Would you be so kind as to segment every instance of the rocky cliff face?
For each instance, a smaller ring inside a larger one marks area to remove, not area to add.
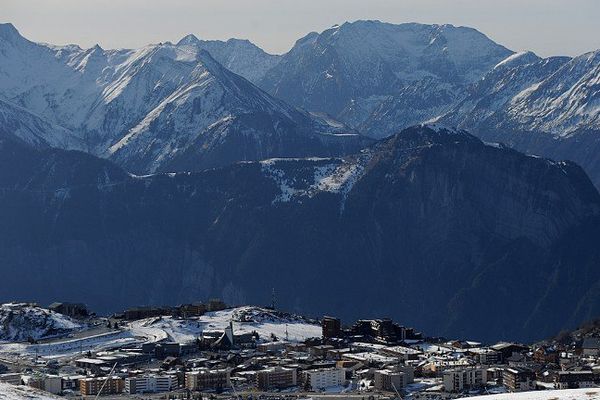
[[[600,281],[598,245],[600,196],[581,169],[573,164],[525,156],[508,148],[488,146],[466,132],[434,127],[414,127],[351,156],[338,158],[272,159],[194,173],[164,174],[141,177],[128,175],[110,163],[81,153],[55,150],[38,151],[4,140],[0,148],[0,256],[3,261],[1,291],[4,297],[38,297],[42,302],[57,298],[85,301],[103,312],[132,304],[171,303],[219,295],[231,303],[267,303],[272,286],[279,292],[282,307],[311,314],[333,313],[346,318],[390,316],[434,334],[466,335],[483,339],[542,337],[600,311],[595,291]],[[7,167],[19,159],[26,166],[21,170]],[[559,289],[564,283],[569,296]]]

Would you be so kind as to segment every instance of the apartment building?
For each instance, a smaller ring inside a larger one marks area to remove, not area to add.
[[[185,373],[185,387],[190,390],[208,390],[213,389],[218,390],[228,388],[231,386],[230,381],[230,369],[210,369],[204,368]]]
[[[487,380],[487,369],[480,367],[471,367],[469,368],[464,368],[450,369],[443,372],[443,382],[445,391],[456,393],[484,386]]]
[[[0,382],[8,383],[16,385],[20,385],[21,383],[21,374],[19,373],[6,373],[4,374],[0,374]]]
[[[338,337],[342,334],[341,327],[341,323],[340,319],[332,317],[324,316],[322,322],[322,334],[324,338],[331,338]]]
[[[588,388],[595,386],[594,381],[594,373],[591,371],[559,371],[556,375],[554,380],[554,384],[555,388],[560,389],[565,389]]]
[[[124,391],[129,394],[143,393],[166,392],[170,391],[176,388],[178,383],[176,375],[148,375],[126,378],[125,381]]]
[[[401,390],[405,385],[405,380],[404,373],[399,371],[383,370],[378,370],[374,372],[374,389],[380,390],[394,392]]]
[[[256,384],[259,389],[263,390],[276,389],[280,389],[295,386],[297,385],[297,374],[295,369],[280,367],[275,367],[256,372]]]
[[[536,386],[535,381],[535,373],[531,370],[524,368],[510,367],[512,368],[505,368],[502,375],[503,379],[503,384],[509,391],[514,392],[534,390]]]
[[[492,365],[497,364],[501,362],[502,357],[501,353],[490,348],[475,348],[473,349],[469,349],[468,353],[473,356],[474,360],[478,363],[484,365]]]
[[[330,387],[345,385],[345,373],[344,369],[338,368],[325,368],[323,369],[317,369],[304,371],[304,376],[306,384],[310,390],[315,391],[321,390]]]
[[[97,378],[87,378],[79,380],[80,386],[80,392],[82,396],[96,395],[101,391],[101,395],[114,394],[119,394],[123,392],[124,388],[124,379],[117,377],[99,377]]]
[[[49,392],[55,394],[60,394],[62,391],[62,380],[60,376],[53,375],[39,374],[29,375],[23,376],[23,382],[27,385],[34,388]]]

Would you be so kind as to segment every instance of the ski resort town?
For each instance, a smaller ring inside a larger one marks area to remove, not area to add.
[[[98,317],[81,304],[53,303],[47,309],[31,303],[13,303],[0,305],[0,393],[15,385],[44,396],[86,397],[90,396],[199,399],[203,398],[342,399],[447,399],[485,395],[491,398],[529,391],[545,398],[561,399],[560,394],[585,392],[588,399],[600,398],[600,327],[592,322],[576,331],[561,334],[553,339],[531,345],[504,342],[485,344],[467,340],[431,337],[387,319],[359,320],[346,326],[338,318],[326,316],[316,320],[276,310],[272,307],[228,307],[219,299],[202,303],[187,304],[174,307],[142,307],[129,309],[109,317]]]

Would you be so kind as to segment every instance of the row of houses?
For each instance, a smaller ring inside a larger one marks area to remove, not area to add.
[[[124,311],[121,316],[126,320],[135,320],[170,315],[185,318],[200,316],[207,312],[212,312],[224,310],[227,306],[221,299],[211,299],[206,303],[198,302],[180,305],[175,307],[162,307],[148,306],[131,308]]]

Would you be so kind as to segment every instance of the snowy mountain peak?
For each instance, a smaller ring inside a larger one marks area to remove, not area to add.
[[[226,43],[231,44],[243,45],[245,46],[249,45],[253,47],[257,47],[257,46],[247,39],[231,38],[229,39],[228,39]]]
[[[5,38],[5,39],[9,37],[20,36],[19,32],[18,31],[14,26],[12,23],[0,23],[0,38]]]
[[[311,111],[325,112],[337,119],[374,137],[380,137],[440,115],[458,99],[467,85],[477,81],[499,62],[513,53],[475,29],[448,25],[431,25],[415,23],[398,24],[359,20],[328,29],[319,34],[312,33],[302,38],[258,84],[268,92],[293,104]]]
[[[9,23],[0,24],[0,43],[3,41],[14,44],[20,41],[25,40],[20,34],[13,24]]]
[[[193,34],[188,34],[178,41],[176,45],[178,46],[189,45],[196,45],[201,43],[201,41]]]

